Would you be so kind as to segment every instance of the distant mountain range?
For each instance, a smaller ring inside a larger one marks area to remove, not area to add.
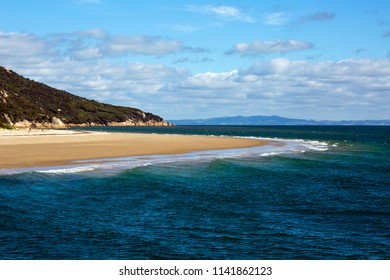
[[[7,128],[28,127],[57,128],[73,126],[101,126],[105,125],[112,126],[166,126],[171,125],[158,116],[133,108],[106,104],[80,97],[72,94],[23,77],[9,69],[0,66],[0,127]]]
[[[340,121],[320,120],[322,121],[301,119],[286,118],[278,116],[235,116],[233,117],[221,117],[205,119],[194,119],[172,120],[168,121],[172,123],[178,125],[390,125],[390,120],[355,120],[351,121],[345,120]]]

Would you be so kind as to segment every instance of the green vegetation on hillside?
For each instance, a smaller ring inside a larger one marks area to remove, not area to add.
[[[140,123],[151,121],[160,122],[164,120],[160,117],[150,113],[146,113],[138,109],[111,105],[102,103],[76,96],[67,92],[50,87],[46,85],[23,77],[14,72],[3,67],[0,67],[0,126],[7,126],[8,122],[6,116],[14,123],[25,120],[38,123],[51,122],[53,117],[60,119],[64,124],[82,124],[93,123],[101,125],[106,125],[111,122],[124,122],[130,120]]]

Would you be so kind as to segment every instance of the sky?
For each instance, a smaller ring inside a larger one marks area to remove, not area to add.
[[[271,1],[249,0],[233,1],[115,0],[36,0],[32,1],[12,0],[0,0],[1,13],[0,26],[0,64],[24,76],[83,97],[110,104],[133,107],[157,114],[167,120],[206,118],[224,116],[277,115],[285,117],[324,120],[390,119],[390,0],[351,1],[329,0]]]

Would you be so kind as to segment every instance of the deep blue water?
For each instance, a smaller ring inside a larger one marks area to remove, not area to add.
[[[286,139],[298,139],[290,150],[266,151],[243,153],[234,150],[235,156],[218,154],[206,157],[201,156],[164,160],[144,164],[146,159],[129,159],[118,167],[108,166],[86,172],[38,170],[29,170],[0,174],[0,259],[390,259],[390,127],[278,126],[253,126],[215,127],[178,126],[165,128],[106,128],[106,130],[134,132],[221,135]]]

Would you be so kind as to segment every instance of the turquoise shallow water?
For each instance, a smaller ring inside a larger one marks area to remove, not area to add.
[[[265,126],[203,127],[179,126],[167,128],[106,128],[112,131],[215,135],[271,138],[286,144],[284,148],[250,149],[189,154],[181,156],[124,158],[113,164],[77,163],[71,168],[53,168],[26,170],[0,170],[0,259],[390,259],[390,253],[390,127],[355,127]]]

